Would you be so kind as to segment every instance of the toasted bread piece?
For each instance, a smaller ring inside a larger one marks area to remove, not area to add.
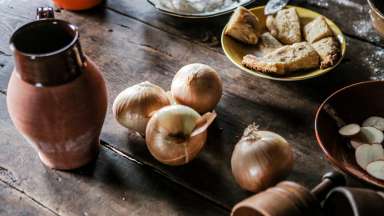
[[[333,32],[331,28],[328,25],[324,17],[322,16],[320,16],[318,17],[309,23],[304,26],[304,31],[303,31],[306,42],[307,41],[311,43],[315,42],[321,39],[326,37],[333,36]]]
[[[251,12],[245,8],[240,6],[235,10],[228,23],[225,31],[225,35],[228,35],[242,42],[255,45],[258,41],[258,36],[260,35],[261,31],[261,26],[257,17]]]
[[[269,53],[273,51],[278,48],[282,47],[283,46],[276,38],[272,36],[272,34],[268,32],[264,32],[266,33],[261,34],[259,38],[259,42],[257,45],[257,49],[264,55]]]
[[[321,59],[320,68],[323,69],[335,65],[338,60],[340,56],[340,46],[338,41],[333,37],[326,37],[312,44],[312,46],[319,55]]]
[[[291,45],[287,45],[277,49],[274,51],[260,58],[252,55],[247,55],[243,57],[242,64],[246,67],[259,71],[267,73],[272,73],[280,75],[284,75],[290,72],[296,71],[298,70],[314,68],[319,66],[319,61],[320,57],[314,49],[309,43],[305,42],[297,43]]]
[[[292,44],[296,43],[301,42],[301,34],[300,21],[295,8],[288,8],[290,9],[285,9],[281,10],[277,13],[275,17],[271,16],[268,16],[266,22],[266,26],[273,36],[275,37],[283,43],[286,44]]]

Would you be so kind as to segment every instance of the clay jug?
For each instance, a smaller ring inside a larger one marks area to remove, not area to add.
[[[35,147],[42,162],[49,167],[64,170],[78,168],[92,161],[97,155],[99,144],[99,138],[107,107],[107,93],[104,80],[99,70],[94,63],[82,52],[79,41],[79,33],[77,27],[63,20],[53,19],[53,8],[38,8],[38,20],[26,24],[17,29],[11,37],[10,42],[15,61],[15,67],[9,82],[7,92],[7,105],[10,116],[15,126],[25,139]]]
[[[84,10],[89,9],[98,5],[102,3],[104,1],[102,0],[53,0],[54,3],[57,7],[62,8],[67,10],[71,10],[75,11],[80,10]]]

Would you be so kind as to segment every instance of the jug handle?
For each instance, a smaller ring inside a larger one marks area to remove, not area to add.
[[[36,14],[36,18],[37,20],[44,19],[53,19],[54,17],[54,12],[53,8],[49,7],[39,7],[38,9],[37,7]]]
[[[331,171],[333,172],[329,172],[323,175],[322,180],[322,182],[316,186],[311,190],[312,194],[320,201],[324,201],[323,200],[331,189],[335,188],[333,187],[343,186],[346,184],[346,180],[344,176],[344,175],[339,172],[335,171]]]

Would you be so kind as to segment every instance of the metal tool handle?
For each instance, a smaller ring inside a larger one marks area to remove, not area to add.
[[[321,182],[311,190],[312,194],[320,201],[321,201],[325,198],[329,191],[335,187],[339,186],[343,186],[346,184],[346,180],[343,174],[339,172],[335,171],[333,171],[325,174],[322,178],[322,182]]]

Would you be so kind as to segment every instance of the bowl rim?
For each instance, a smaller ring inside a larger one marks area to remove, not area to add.
[[[377,182],[370,179],[365,176],[361,175],[357,175],[350,171],[350,169],[345,166],[342,165],[342,163],[335,159],[327,149],[321,140],[320,137],[318,130],[318,122],[320,113],[323,109],[325,105],[329,102],[329,100],[338,94],[348,89],[361,85],[375,83],[380,83],[384,84],[384,80],[371,80],[367,81],[364,81],[351,84],[341,88],[335,91],[322,102],[317,109],[315,118],[314,127],[316,139],[318,144],[328,160],[329,161],[330,161],[333,166],[348,174],[353,176],[365,182],[379,187],[384,188],[384,180],[383,183],[377,183],[382,180],[377,179]]]
[[[285,77],[271,76],[265,73],[260,72],[246,68],[236,62],[230,56],[227,49],[223,46],[224,38],[228,36],[225,35],[225,31],[228,25],[228,23],[224,26],[221,35],[221,41],[220,39],[222,49],[227,59],[228,59],[237,67],[243,71],[254,76],[255,76],[267,79],[272,80],[287,82],[300,81],[309,79],[317,77],[325,74],[331,71],[339,65],[345,57],[347,50],[346,38],[344,34],[338,25],[330,19],[324,15],[312,10],[306,8],[293,5],[287,5],[286,8],[297,8],[304,11],[308,11],[324,17],[339,30],[340,34],[335,36],[340,43],[341,55],[337,63],[330,67],[323,69],[319,68],[320,72],[309,75],[311,73],[305,74],[305,72],[302,76],[290,77]],[[264,10],[265,5],[257,6],[258,7],[249,8],[250,11],[257,10]]]
[[[235,10],[238,7],[229,7],[226,9],[215,12],[199,13],[193,13],[189,14],[185,13],[180,13],[173,11],[157,7],[156,6],[154,2],[153,1],[155,0],[148,0],[146,1],[150,4],[161,13],[175,17],[179,18],[194,19],[201,19],[212,18],[228,14]],[[244,7],[249,5],[256,1],[257,0],[248,0],[248,1],[241,4],[238,6],[242,6]]]
[[[359,216],[359,212],[357,208],[357,205],[355,201],[353,193],[349,190],[352,188],[348,187],[337,187],[333,189],[332,189],[327,195],[324,202],[324,206],[330,202],[330,197],[335,195],[339,194],[343,195],[346,200],[347,200],[349,205],[350,205],[351,209],[353,212],[353,216]],[[366,190],[368,189],[364,189],[362,190]]]
[[[373,4],[371,0],[367,0],[368,3],[371,9],[379,16],[380,16],[381,19],[384,19],[384,12],[382,12]]]

